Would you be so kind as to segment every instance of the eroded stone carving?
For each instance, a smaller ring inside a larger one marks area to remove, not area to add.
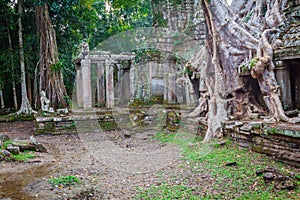
[[[49,111],[49,107],[50,101],[46,96],[46,92],[45,91],[41,91],[41,92],[40,96],[41,95],[40,99],[42,111],[47,111],[45,112]]]
[[[81,55],[80,56],[82,60],[83,58],[83,60],[88,58],[89,52],[89,46],[87,42],[83,42],[82,46]]]

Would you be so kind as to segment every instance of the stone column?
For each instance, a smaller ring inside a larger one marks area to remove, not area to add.
[[[78,65],[76,67],[76,99],[77,107],[83,107],[83,99],[82,82],[82,72],[81,67],[82,66]]]
[[[130,63],[130,70],[129,74],[130,78],[130,92],[131,98],[135,98],[135,88],[136,90],[135,86],[136,88],[135,83],[135,69],[134,60],[131,60]]]
[[[106,103],[108,108],[113,108],[114,106],[114,85],[113,70],[113,66],[111,60],[107,60],[105,61],[106,79]]]
[[[100,104],[104,102],[105,102],[105,84],[104,80],[105,82],[104,73],[104,61],[101,61],[97,63],[97,96],[98,94],[97,99],[97,103]]]
[[[83,107],[84,109],[88,108],[92,108],[92,103],[91,86],[91,74],[90,70],[91,62],[89,59],[85,59],[81,61],[82,79],[82,87],[83,103]]]
[[[169,88],[168,83],[169,83],[168,78],[169,78],[167,73],[165,73],[164,78],[164,93],[163,100],[168,101],[168,92]]]
[[[123,93],[124,95],[124,91],[123,87],[124,88],[123,82],[124,80],[123,81],[124,76],[123,78],[124,71],[121,64],[119,62],[116,64],[117,70],[118,68],[117,75],[117,88],[114,89],[116,90],[114,94],[115,94],[115,101],[119,106],[121,102],[122,104],[122,102],[124,98]]]
[[[116,64],[118,71],[118,80],[117,78],[118,82],[120,81],[123,74],[122,70],[124,69],[121,68],[121,64],[119,62]]]
[[[290,74],[290,70],[286,65],[285,67],[284,62],[280,61],[277,61],[276,64],[276,78],[279,85],[281,89],[281,100],[284,108],[288,108],[292,106],[291,89]]]
[[[176,99],[175,93],[176,89],[176,78],[174,74],[169,74],[168,85],[168,102],[171,103],[175,103]]]
[[[148,64],[148,69],[149,81],[148,79],[149,87],[149,95],[151,98],[152,94],[152,84],[153,80],[152,82],[153,77],[152,70],[152,62],[149,61]]]

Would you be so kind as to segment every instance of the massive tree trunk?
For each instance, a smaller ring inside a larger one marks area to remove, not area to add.
[[[20,56],[21,75],[21,81],[22,101],[21,106],[17,114],[25,113],[26,114],[30,114],[34,112],[28,100],[27,94],[26,83],[25,65],[24,56],[23,41],[22,28],[22,24],[21,20],[22,16],[22,6],[23,0],[18,0],[18,16],[19,38]]]
[[[276,121],[281,120],[295,122],[299,120],[291,120],[285,116],[282,107],[276,87],[277,83],[274,74],[274,65],[272,60],[273,50],[269,40],[265,40],[263,32],[267,29],[272,30],[282,22],[282,17],[278,12],[283,6],[284,0],[279,5],[278,0],[272,2],[260,0],[242,1],[237,0],[233,2],[233,10],[240,11],[238,16],[230,9],[225,0],[202,0],[202,5],[208,30],[206,46],[212,62],[207,64],[207,76],[205,77],[210,97],[209,103],[208,124],[208,129],[206,134],[205,141],[215,138],[222,137],[222,123],[226,120],[229,115],[234,115],[234,117],[240,117],[251,112],[253,108],[258,101],[250,101],[251,97],[251,87],[247,86],[245,81],[249,82],[250,77],[246,78],[239,77],[239,67],[243,64],[248,64],[256,52],[258,61],[254,69],[261,68],[261,72],[252,77],[257,78],[261,92],[264,96],[265,103],[269,109],[269,113],[274,115],[273,119]],[[265,14],[263,8],[267,8]],[[264,66],[259,66],[262,62]]]
[[[52,25],[49,17],[48,6],[44,5],[45,6],[37,6],[36,11],[37,27],[39,32],[40,40],[40,55],[39,66],[40,74],[39,89],[39,93],[45,91],[47,96],[50,100],[50,105],[55,108],[62,107],[66,107],[67,105],[65,99],[66,95],[67,95],[65,87],[63,80],[63,76],[61,70],[62,70],[62,66],[59,60],[57,47],[56,40],[56,36],[55,31]]]

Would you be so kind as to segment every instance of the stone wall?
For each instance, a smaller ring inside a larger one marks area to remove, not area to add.
[[[177,32],[185,33],[196,40],[203,45],[205,40],[206,30],[205,25],[205,21],[201,7],[199,4],[199,1],[188,0],[178,1],[174,1],[168,0],[170,1],[161,1],[159,5],[162,12],[163,17],[166,22],[167,27],[174,31],[179,31]]]
[[[281,98],[283,106],[287,109],[300,109],[300,81],[298,81],[300,77],[299,74],[300,52],[300,39],[299,41],[300,33],[300,0],[288,0],[285,9],[285,19],[284,24],[280,27],[281,31],[279,38],[283,43],[281,47],[274,50],[274,57],[276,68],[275,70],[276,74],[276,78],[281,89]]]
[[[295,166],[300,167],[300,132],[296,130],[287,130],[285,125],[281,126],[269,125],[259,122],[227,122],[225,126],[225,133],[233,138],[240,146],[248,148],[253,151],[266,154],[275,158],[282,161]]]

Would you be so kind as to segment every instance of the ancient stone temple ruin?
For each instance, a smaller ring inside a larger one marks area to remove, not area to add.
[[[286,16],[287,20],[285,21],[284,30],[279,39],[283,40],[283,46],[278,49],[274,51],[274,56],[276,67],[276,77],[279,84],[281,88],[281,96],[283,105],[285,109],[300,109],[300,53],[300,1],[289,0],[287,5],[286,12]]]
[[[75,60],[76,68],[76,101],[77,107],[88,108],[96,107],[102,105],[104,105],[110,108],[114,107],[115,95],[115,79],[122,82],[120,84],[122,88],[119,89],[118,97],[122,97],[122,100],[129,101],[131,97],[133,92],[132,87],[128,87],[132,84],[129,73],[130,73],[129,69],[133,66],[134,55],[129,53],[125,54],[115,55],[108,52],[97,52],[97,51],[83,59],[79,58],[80,59]]]
[[[86,109],[90,108],[105,107],[112,108],[116,106],[127,106],[130,101],[134,99],[146,100],[153,96],[159,97],[169,103],[178,103],[187,105],[191,104],[196,100],[190,90],[191,85],[187,82],[181,82],[179,85],[177,80],[183,77],[182,70],[186,61],[182,60],[176,62],[176,58],[170,54],[151,49],[147,49],[140,56],[133,53],[112,54],[104,51],[92,51],[85,59],[79,58],[75,60],[76,68],[76,86],[75,97],[76,107]],[[153,54],[149,57],[144,57],[145,54]],[[142,59],[136,63],[137,56]]]
[[[83,108],[106,107],[110,108],[121,105],[126,106],[131,99],[148,99],[152,96],[159,96],[169,103],[178,103],[188,105],[194,105],[197,99],[191,90],[191,86],[189,82],[180,80],[183,75],[183,69],[185,64],[192,59],[194,59],[204,44],[205,34],[205,25],[202,10],[198,8],[199,6],[197,1],[188,0],[183,2],[174,4],[170,2],[159,2],[158,7],[161,15],[166,23],[167,28],[163,29],[152,28],[146,29],[140,33],[136,32],[125,33],[119,41],[111,39],[105,41],[103,45],[88,53],[90,55],[84,56],[85,52],[75,61],[76,69],[76,83],[75,100],[77,108]],[[124,44],[126,51],[118,49]]]

